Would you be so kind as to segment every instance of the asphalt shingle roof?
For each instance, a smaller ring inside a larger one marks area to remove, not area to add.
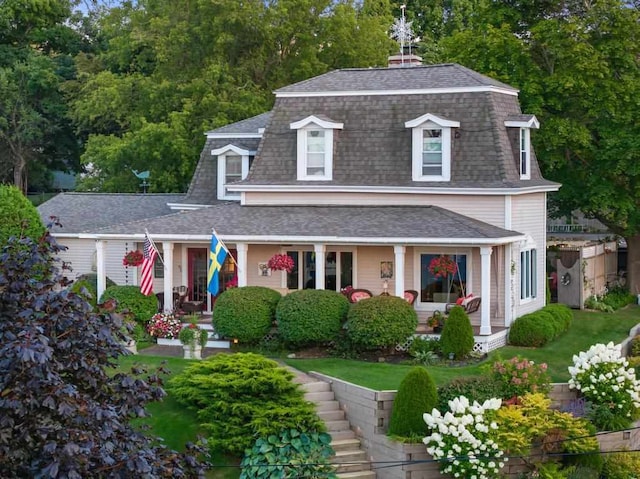
[[[50,216],[56,216],[62,225],[62,229],[55,229],[55,233],[71,234],[85,232],[91,232],[103,227],[137,220],[152,219],[173,212],[166,204],[177,202],[183,198],[183,194],[130,194],[108,193],[61,193],[38,206],[38,210],[45,224],[49,222]]]
[[[258,240],[262,237],[285,236],[292,239],[310,237],[334,237],[344,241],[350,238],[370,238],[373,242],[380,238],[413,238],[417,240],[428,238],[496,239],[521,235],[516,232],[507,230],[434,206],[242,206],[234,202],[226,202],[207,208],[182,212],[146,221],[110,226],[96,231],[101,234],[126,234],[143,232],[146,227],[151,234],[174,235],[210,235],[214,227],[221,237],[250,237]]]
[[[258,134],[259,129],[264,128],[269,120],[272,112],[266,112],[259,115],[242,120],[207,132],[207,134],[226,135],[253,133]]]

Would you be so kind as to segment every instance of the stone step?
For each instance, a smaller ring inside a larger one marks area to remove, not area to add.
[[[319,401],[315,402],[315,407],[317,412],[325,411],[338,410],[340,406],[339,407],[339,402],[336,400],[331,400],[329,401]]]
[[[327,427],[327,431],[330,433],[334,431],[350,430],[350,425],[349,421],[345,420],[338,420],[336,421],[326,421],[325,423]]]
[[[344,411],[340,410],[334,410],[330,411],[317,411],[317,415],[325,422],[330,421],[337,421],[345,419],[345,415]]]
[[[362,463],[367,462],[368,466],[367,456],[364,450],[358,449],[352,449],[348,450],[342,450],[336,451],[336,454],[331,458],[331,462],[340,464],[347,463]]]
[[[323,401],[327,401],[334,400],[335,396],[332,391],[323,391],[321,392],[310,392],[304,394],[304,398],[308,401],[314,402]]]
[[[337,441],[349,439],[356,438],[355,432],[353,430],[349,429],[344,429],[346,430],[336,431],[330,431],[329,433],[331,436],[333,441]]]
[[[376,479],[376,472],[371,470],[364,470],[362,471],[356,471],[352,472],[338,473],[337,476],[340,479]]]
[[[329,383],[322,381],[314,382],[305,383],[301,386],[304,391],[308,393],[317,392],[326,392],[331,391],[331,386]]]
[[[361,446],[360,440],[354,437],[350,438],[337,440],[332,440],[331,445],[335,452],[336,451],[352,450],[357,449]]]
[[[346,463],[337,463],[333,457],[331,460],[335,465],[337,474],[338,473],[359,472],[360,471],[370,470],[370,463],[367,461],[357,461]]]

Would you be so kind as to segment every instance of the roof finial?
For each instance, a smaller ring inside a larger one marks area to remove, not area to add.
[[[405,16],[406,5],[402,4],[400,7],[401,11],[401,18],[394,21],[391,30],[391,37],[400,42],[400,47],[401,63],[404,64],[404,55],[405,43],[407,43],[409,47],[409,56],[411,56],[411,45],[413,40],[415,40],[414,34],[411,27],[412,22],[407,22]]]

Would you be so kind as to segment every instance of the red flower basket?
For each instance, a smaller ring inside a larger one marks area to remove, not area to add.
[[[428,267],[429,272],[436,277],[445,278],[449,278],[449,275],[454,275],[457,271],[457,264],[450,256],[446,255],[441,255],[443,256],[434,257],[431,261]]]
[[[133,250],[126,253],[124,257],[122,262],[123,266],[131,266],[135,267],[140,266],[143,262],[143,253],[138,250]]]
[[[268,261],[267,265],[271,270],[280,271],[286,271],[287,273],[291,273],[295,266],[293,258],[285,254],[275,254]]]

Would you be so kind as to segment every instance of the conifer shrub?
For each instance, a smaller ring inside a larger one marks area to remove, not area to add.
[[[219,451],[238,455],[251,448],[256,438],[277,435],[284,429],[325,432],[325,425],[318,417],[312,403],[306,401],[299,386],[292,382],[293,374],[274,361],[253,353],[238,353],[234,354],[218,354],[192,364],[169,381],[168,387],[173,396],[182,404],[195,410],[201,427],[209,436],[208,441],[212,451]]]
[[[7,244],[10,237],[23,238],[29,238],[36,240],[42,236],[45,232],[45,228],[40,216],[36,208],[22,193],[17,187],[10,185],[0,185],[0,246]]]
[[[431,411],[438,405],[438,397],[435,383],[426,369],[422,367],[413,367],[401,382],[394,400],[389,424],[388,435],[410,438],[417,436],[424,437],[428,432],[427,426],[423,418],[423,414]]]
[[[456,306],[451,309],[448,319],[445,321],[440,340],[440,345],[444,356],[447,357],[452,352],[456,359],[461,359],[467,356],[473,350],[474,340],[473,330],[468,315],[461,306]]]
[[[294,347],[298,347],[311,344],[321,344],[335,341],[339,336],[349,308],[349,302],[345,296],[335,291],[307,289],[293,292],[283,297],[276,308],[276,319],[279,335],[284,342]]]
[[[345,325],[347,336],[356,349],[371,350],[389,348],[403,342],[409,337],[414,334],[418,323],[417,314],[411,305],[402,298],[391,296],[379,296],[359,301],[351,305],[347,315],[347,321]]]
[[[270,288],[258,286],[245,286],[247,287],[231,288],[220,294],[215,303],[212,320],[214,328],[219,335],[226,338],[234,338],[243,343],[253,344],[263,339],[274,323],[276,307],[282,297],[280,293]]]
[[[522,316],[516,319],[511,326],[509,333],[509,343],[513,345],[529,347],[541,347],[554,338],[555,332],[555,328],[549,321],[546,314],[541,316],[538,312],[533,312]]]
[[[128,312],[131,318],[144,327],[154,314],[156,314],[158,308],[157,297],[153,295],[146,296],[141,293],[139,286],[127,285],[122,286],[116,285],[107,288],[102,295],[99,302],[104,303],[112,298],[117,303],[116,312],[121,313]]]

